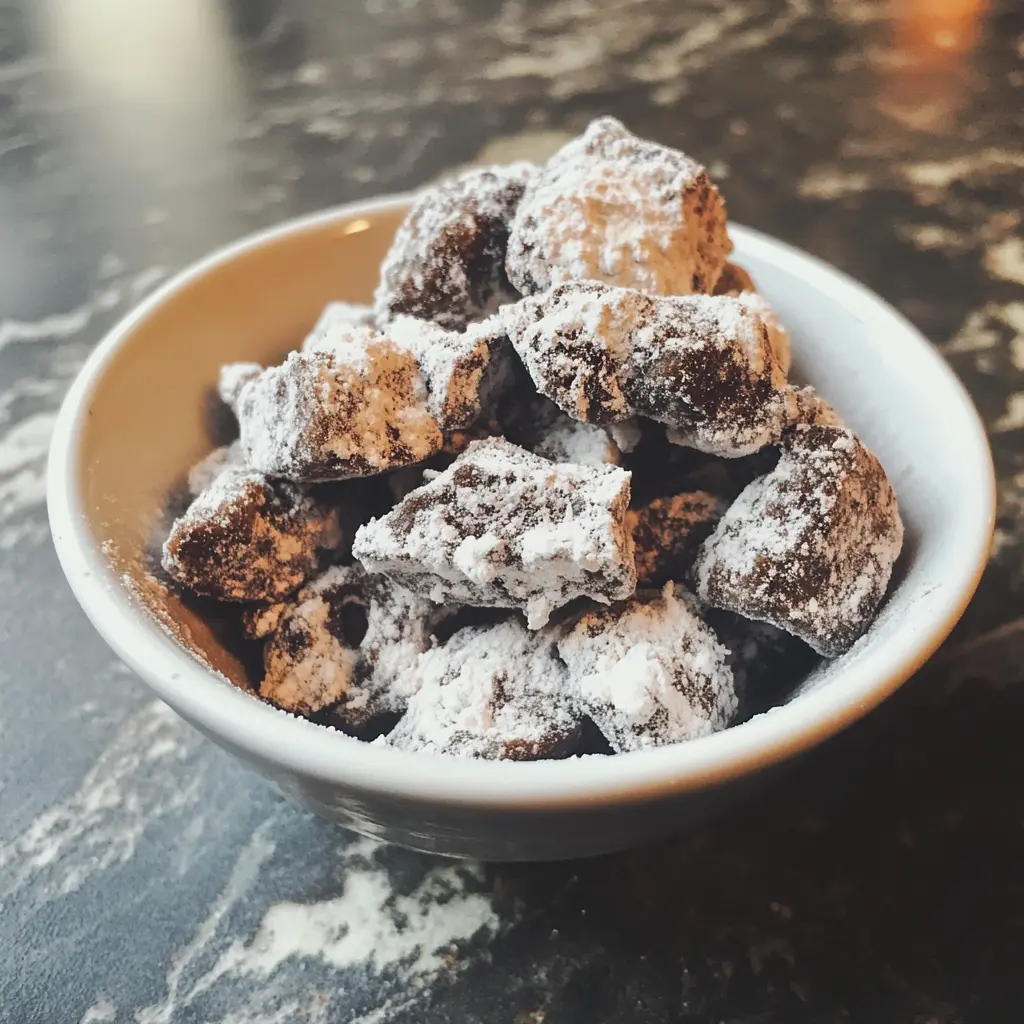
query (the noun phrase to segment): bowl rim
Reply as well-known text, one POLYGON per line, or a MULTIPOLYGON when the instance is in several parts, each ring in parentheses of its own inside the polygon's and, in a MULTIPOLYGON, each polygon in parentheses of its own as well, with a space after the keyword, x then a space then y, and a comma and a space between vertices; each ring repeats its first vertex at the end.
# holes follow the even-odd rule
POLYGON ((467 761, 439 755, 409 753, 359 741, 273 708, 224 680, 169 636, 150 613, 139 606, 116 577, 88 525, 82 485, 79 424, 88 416, 91 398, 113 358, 138 325, 185 286, 245 252, 291 234, 395 212, 408 205, 411 193, 330 207, 250 234, 207 255, 168 280, 122 319, 92 351, 63 401, 51 440, 47 472, 47 503, 52 536, 59 561, 78 602, 108 645, 168 704, 192 723, 254 760, 351 790, 426 803, 521 810, 630 803, 658 799, 718 785, 799 754, 853 723, 888 697, 926 661, 949 634, 975 592, 988 557, 995 516, 996 479, 986 432, 969 394, 944 360, 909 321, 865 286, 813 256, 752 229, 730 223, 730 232, 748 253, 779 260, 856 314, 884 320, 946 386, 945 408, 960 418, 973 454, 977 493, 974 530, 950 554, 945 591, 926 630, 894 632, 885 642, 889 653, 881 666, 867 649, 843 671, 842 685, 828 684, 740 725, 699 739, 626 754, 535 762, 467 761))

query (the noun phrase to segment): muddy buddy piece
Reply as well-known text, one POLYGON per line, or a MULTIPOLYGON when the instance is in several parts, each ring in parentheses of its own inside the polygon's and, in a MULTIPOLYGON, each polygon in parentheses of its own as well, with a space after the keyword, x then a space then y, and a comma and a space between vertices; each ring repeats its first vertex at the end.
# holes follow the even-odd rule
POLYGON ((375 309, 381 325, 400 313, 434 321, 445 328, 460 330, 512 296, 504 267, 510 224, 528 181, 537 173, 534 165, 519 163, 503 167, 474 169, 425 191, 415 202, 398 231, 381 267, 381 281, 375 294, 375 309))
POLYGON ((190 497, 194 498, 207 489, 226 469, 245 469, 244 461, 242 457, 240 445, 236 441, 229 445, 217 448, 194 465, 189 472, 187 479, 187 490, 190 497))
POLYGON ((500 313, 512 343, 539 390, 573 418, 597 424, 610 424, 640 415, 673 427, 673 441, 712 454, 737 458, 777 441, 791 416, 792 401, 786 379, 770 345, 764 322, 739 299, 713 296, 653 297, 638 292, 587 281, 567 283, 504 308, 500 313))
POLYGON ((239 395, 244 386, 259 376, 264 369, 259 363, 251 362, 228 363, 221 367, 218 377, 217 393, 221 400, 232 410, 236 410, 239 395))
POLYGON ((732 245, 727 236, 724 201, 703 167, 679 151, 637 138, 615 119, 604 116, 592 122, 583 135, 569 142, 550 159, 535 181, 528 186, 513 222, 506 263, 510 282, 524 294, 538 292, 569 280, 593 279, 663 295, 712 291, 721 273, 732 245))
POLYGON ((443 430, 449 432, 469 428, 480 416, 482 408, 496 388, 502 385, 507 371, 505 357, 508 342, 503 330, 488 322, 470 325, 464 332, 451 331, 427 321, 408 316, 398 316, 386 325, 386 333, 398 346, 412 353, 418 364, 428 395, 428 408, 443 430))
POLYGON ((726 509, 726 504, 713 494, 699 491, 655 499, 639 509, 632 510, 627 514, 635 542, 638 585, 648 587, 660 586, 671 579, 685 579, 700 547, 726 509))
POLYGON ((725 728, 736 711, 737 700, 726 651, 698 615, 693 599, 680 587, 669 582, 661 591, 642 591, 624 605, 585 613, 558 643, 558 651, 568 668, 570 691, 575 694, 581 710, 593 720, 616 752, 632 751, 697 738, 725 728))
POLYGON ((428 648, 438 609, 383 577, 369 576, 358 566, 334 566, 298 594, 280 622, 264 653, 265 675, 259 689, 260 695, 282 709, 307 716, 331 708, 333 721, 354 728, 385 712, 402 712, 417 683, 412 673, 419 655, 428 648))
POLYGON ((197 594, 232 601, 274 601, 294 591, 318 568, 324 549, 334 549, 341 541, 336 513, 303 494, 296 486, 283 481, 271 481, 255 471, 229 467, 204 489, 172 527, 163 549, 162 566, 173 578, 197 594))
POLYGON ((302 342, 299 351, 308 354, 320 352, 334 352, 354 347, 364 347, 378 336, 373 323, 368 323, 357 311, 362 307, 354 307, 347 304, 331 304, 324 312, 311 332, 302 342))
POLYGON ((250 639, 262 639, 268 637, 276 631, 291 607, 286 601, 262 604, 249 607, 243 610, 241 617, 242 628, 245 636, 250 639))
POLYGON ((669 440, 710 454, 731 458, 742 457, 778 440, 790 416, 791 398, 785 375, 772 350, 763 320, 740 299, 702 295, 653 300, 654 308, 646 330, 639 333, 631 354, 625 391, 635 411, 670 427, 669 440))
POLYGON ((851 431, 836 427, 799 425, 785 437, 780 461, 772 472, 748 485, 701 548, 694 570, 700 598, 709 604, 769 623, 798 636, 826 658, 845 653, 869 626, 885 594, 891 571, 902 545, 903 529, 894 492, 880 464, 851 431))
POLYGON ((365 476, 423 460, 440 449, 443 440, 440 428, 427 407, 427 396, 415 357, 389 339, 365 329, 342 324, 324 336, 334 340, 334 349, 290 354, 283 364, 266 370, 243 386, 237 400, 241 447, 248 466, 270 475, 298 481, 313 481, 365 476))
POLYGON ((326 305, 317 321, 301 345, 301 351, 308 352, 316 351, 334 345, 330 339, 339 337, 335 329, 342 327, 359 327, 370 328, 375 325, 374 309, 370 305, 338 301, 326 305))
POLYGON ((575 420, 601 425, 629 419, 634 413, 624 392, 631 346, 651 315, 651 299, 635 290, 610 287, 592 280, 559 285, 544 293, 504 307, 499 313, 512 344, 539 391, 575 420))
POLYGON ((438 753, 469 758, 524 760, 560 757, 571 753, 581 733, 582 719, 565 694, 565 668, 556 656, 552 637, 545 632, 531 633, 515 618, 498 624, 465 628, 455 633, 448 642, 420 656, 414 672, 416 690, 405 714, 388 737, 388 744, 407 751, 438 753))
POLYGON ((431 479, 383 517, 360 528, 352 551, 370 572, 382 572, 437 603, 452 602, 481 606, 522 608, 532 629, 541 627, 553 610, 582 595, 605 603, 629 596, 635 588, 634 543, 624 520, 629 501, 629 474, 615 467, 589 467, 572 464, 554 464, 501 439, 474 442, 447 470, 431 479))

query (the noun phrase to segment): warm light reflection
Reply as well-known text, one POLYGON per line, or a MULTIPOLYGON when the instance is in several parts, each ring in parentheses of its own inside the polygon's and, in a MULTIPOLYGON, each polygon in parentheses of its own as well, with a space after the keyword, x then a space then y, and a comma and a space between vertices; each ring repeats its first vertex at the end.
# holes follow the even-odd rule
POLYGON ((878 109, 906 129, 944 134, 951 130, 968 89, 970 64, 988 0, 893 0, 891 50, 882 64, 883 79, 878 100, 878 109))
POLYGON ((958 61, 962 55, 972 49, 977 38, 978 27, 987 6, 987 0, 903 0, 896 9, 894 23, 896 44, 924 62, 942 64, 958 61))
POLYGON ((343 235, 350 235, 364 232, 370 229, 371 225, 371 221, 364 219, 357 219, 344 226, 340 232, 343 235))

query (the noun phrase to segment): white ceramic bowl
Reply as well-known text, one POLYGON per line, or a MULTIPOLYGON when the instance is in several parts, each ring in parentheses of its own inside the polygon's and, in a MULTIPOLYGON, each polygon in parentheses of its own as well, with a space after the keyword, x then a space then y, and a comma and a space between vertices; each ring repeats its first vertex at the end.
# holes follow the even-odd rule
POLYGON ((166 593, 146 584, 140 561, 167 493, 209 446, 204 429, 204 398, 222 363, 243 358, 269 363, 301 339, 329 299, 367 300, 383 254, 409 200, 401 197, 322 212, 249 237, 210 256, 166 284, 119 324, 94 351, 65 400, 53 437, 48 474, 49 516, 59 559, 80 604, 109 645, 159 696, 206 735, 308 807, 355 831, 422 850, 491 859, 561 858, 612 850, 685 828, 786 760, 827 738, 880 703, 921 665, 948 634, 973 593, 989 550, 994 508, 993 470, 985 434, 970 400, 950 370, 915 329, 874 294, 818 260, 755 232, 734 225, 735 259, 749 270, 792 334, 798 375, 814 384, 880 457, 896 487, 908 536, 892 595, 875 625, 853 651, 806 679, 788 703, 737 727, 692 742, 624 755, 531 763, 475 762, 402 752, 365 744, 278 711, 245 692, 242 668, 219 646, 209 629, 166 593))

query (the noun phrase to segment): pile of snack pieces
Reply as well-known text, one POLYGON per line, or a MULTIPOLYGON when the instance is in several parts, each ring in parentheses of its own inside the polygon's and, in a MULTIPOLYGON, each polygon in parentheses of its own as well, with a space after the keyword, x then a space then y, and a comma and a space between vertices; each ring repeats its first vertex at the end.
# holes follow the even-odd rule
POLYGON ((794 664, 811 650, 829 658, 847 651, 870 624, 884 597, 903 532, 893 491, 879 462, 813 391, 788 384, 789 338, 745 272, 730 262, 724 202, 702 167, 678 151, 636 138, 612 118, 600 118, 547 162, 469 171, 424 193, 412 206, 385 259, 373 307, 334 303, 281 366, 224 366, 217 390, 238 421, 238 439, 195 466, 188 481, 193 502, 174 524, 163 548, 163 568, 186 590, 235 605, 247 637, 265 644, 259 696, 282 709, 397 748, 483 758, 535 759, 580 753, 601 739, 616 753, 692 739, 726 727, 771 666, 794 664))

